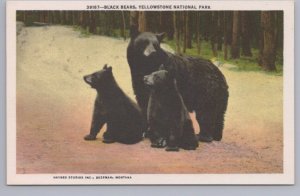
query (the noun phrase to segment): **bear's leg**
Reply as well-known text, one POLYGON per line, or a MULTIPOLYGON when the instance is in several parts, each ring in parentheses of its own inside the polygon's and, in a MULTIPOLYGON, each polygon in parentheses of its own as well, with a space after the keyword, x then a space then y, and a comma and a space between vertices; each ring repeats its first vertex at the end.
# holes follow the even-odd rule
POLYGON ((215 109, 215 115, 216 117, 214 123, 214 129, 212 133, 212 136, 215 141, 219 141, 221 140, 223 135, 224 121, 225 113, 227 109, 228 101, 229 94, 228 91, 223 89, 218 91, 219 92, 217 96, 218 99, 216 100, 215 109))
POLYGON ((224 114, 219 114, 216 120, 214 133, 213 134, 213 138, 215 141, 219 141, 221 140, 223 135, 224 121, 224 114))
POLYGON ((113 143, 115 142, 115 138, 113 134, 113 131, 110 130, 109 125, 107 125, 107 129, 105 133, 104 131, 103 138, 102 142, 108 144, 113 143))
POLYGON ((224 121, 225 113, 227 109, 228 97, 228 91, 227 94, 225 96, 221 96, 225 98, 221 100, 217 103, 219 103, 217 109, 216 119, 215 124, 215 129, 213 134, 213 138, 215 141, 219 141, 221 140, 223 135, 224 121))
POLYGON ((167 143, 166 138, 164 136, 163 131, 164 131, 162 127, 158 124, 153 122, 150 125, 149 130, 151 143, 151 147, 156 148, 162 148, 166 147, 167 143))
POLYGON ((107 128, 103 135, 103 139, 102 142, 105 143, 110 144, 108 143, 113 143, 118 140, 116 133, 115 135, 116 131, 117 129, 118 131, 118 127, 115 127, 113 123, 108 119, 107 126, 107 128))
POLYGON ((100 131, 103 126, 107 121, 106 113, 102 104, 97 98, 94 105, 93 117, 92 118, 92 122, 90 130, 90 133, 83 138, 86 140, 95 140, 97 135, 100 131))
POLYGON ((167 146, 167 142, 166 138, 162 137, 159 133, 158 131, 154 131, 156 132, 151 132, 153 133, 151 141, 151 147, 156 148, 163 148, 167 146))
POLYGON ((175 136, 176 135, 171 134, 168 139, 167 144, 166 151, 179 151, 178 139, 180 139, 175 136))
POLYGON ((202 142, 212 142, 213 140, 213 135, 215 126, 214 121, 215 121, 214 112, 213 107, 211 111, 197 110, 196 111, 196 118, 200 126, 200 132, 198 136, 198 140, 202 142))
POLYGON ((196 137, 192 123, 193 122, 189 119, 187 120, 186 121, 183 130, 182 137, 180 143, 180 147, 186 150, 194 150, 199 146, 197 137, 196 137))
MULTIPOLYGON (((149 126, 147 122, 147 112, 149 97, 149 92, 144 89, 141 91, 143 92, 136 93, 136 99, 138 104, 142 111, 143 121, 143 136, 147 138, 150 138, 148 126, 149 126)), ((145 85, 143 88, 146 88, 145 85)))
POLYGON ((178 124, 177 125, 175 121, 171 126, 168 133, 169 133, 168 139, 167 142, 167 146, 166 151, 179 151, 179 140, 181 139, 180 136, 182 135, 183 129, 183 125, 178 124))
POLYGON ((151 142, 151 147, 154 148, 165 148, 167 145, 166 139, 162 137, 159 137, 157 138, 151 142))

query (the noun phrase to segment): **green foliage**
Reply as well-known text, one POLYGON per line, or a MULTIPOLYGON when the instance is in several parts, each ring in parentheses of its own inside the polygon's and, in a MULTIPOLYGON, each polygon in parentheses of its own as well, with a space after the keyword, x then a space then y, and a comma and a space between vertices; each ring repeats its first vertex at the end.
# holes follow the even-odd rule
MULTIPOLYGON (((221 63, 222 64, 231 64, 237 66, 229 69, 236 71, 255 71, 264 72, 262 68, 258 65, 258 58, 259 50, 254 48, 254 50, 252 47, 252 52, 253 56, 252 57, 248 57, 242 56, 238 59, 231 59, 230 56, 230 47, 228 47, 228 60, 224 60, 224 51, 218 51, 218 56, 214 58, 210 43, 206 41, 202 40, 201 43, 201 50, 200 55, 198 55, 196 45, 193 41, 192 46, 194 46, 190 49, 186 49, 186 54, 191 56, 200 57, 211 60, 212 61, 217 61, 221 63)), ((281 75, 282 75, 283 69, 283 57, 282 50, 278 50, 276 61, 276 67, 277 71, 275 72, 271 72, 268 74, 281 75)), ((176 44, 175 40, 168 40, 164 42, 169 45, 175 52, 176 50, 176 44)))
MULTIPOLYGON (((99 27, 96 28, 97 35, 102 35, 110 37, 119 39, 123 39, 122 35, 121 34, 121 30, 119 29, 112 29, 109 33, 104 31, 99 27)), ((80 36, 83 37, 88 37, 93 34, 89 32, 89 27, 88 27, 85 29, 80 26, 76 25, 72 26, 73 30, 80 32, 80 36)), ((126 38, 127 40, 129 35, 129 31, 127 28, 125 32, 126 38)))
POLYGON ((80 32, 80 37, 85 37, 85 38, 90 36, 91 34, 89 31, 89 27, 85 28, 87 29, 80 27, 82 26, 76 26, 78 25, 74 26, 73 25, 73 30, 80 32))

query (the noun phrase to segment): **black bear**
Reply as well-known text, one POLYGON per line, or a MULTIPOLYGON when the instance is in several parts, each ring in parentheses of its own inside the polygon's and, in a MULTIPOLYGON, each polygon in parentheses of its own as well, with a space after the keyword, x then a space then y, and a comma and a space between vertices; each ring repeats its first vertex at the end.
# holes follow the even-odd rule
POLYGON ((198 146, 198 141, 196 137, 190 116, 181 96, 177 88, 176 80, 172 74, 165 70, 164 71, 162 66, 161 70, 154 72, 150 75, 144 76, 144 82, 150 89, 150 95, 147 112, 147 118, 149 125, 149 132, 152 147, 161 148, 167 146, 166 151, 178 151, 179 147, 188 150, 195 150, 198 146))
POLYGON ((177 55, 163 50, 160 46, 160 44, 165 34, 155 34, 148 32, 140 33, 135 27, 131 27, 130 35, 131 39, 127 49, 127 58, 131 72, 133 89, 138 103, 142 110, 145 119, 149 96, 149 89, 145 87, 143 80, 144 76, 158 70, 160 65, 164 64, 167 71, 172 72, 176 79, 179 91, 189 112, 195 111, 197 120, 200 126, 199 141, 210 142, 213 140, 220 141, 222 138, 224 123, 224 117, 227 107, 229 93, 228 92, 228 86, 224 76, 221 72, 211 61, 194 57, 177 55))
POLYGON ((107 123, 107 129, 103 136, 103 142, 106 143, 118 142, 126 144, 133 144, 138 142, 142 140, 143 136, 143 117, 140 109, 121 89, 118 85, 113 75, 112 71, 112 67, 108 67, 105 65, 102 70, 99 71, 86 76, 84 76, 84 81, 97 91, 97 96, 95 102, 92 123, 89 135, 85 136, 84 140, 95 140, 98 133, 105 123, 107 123))

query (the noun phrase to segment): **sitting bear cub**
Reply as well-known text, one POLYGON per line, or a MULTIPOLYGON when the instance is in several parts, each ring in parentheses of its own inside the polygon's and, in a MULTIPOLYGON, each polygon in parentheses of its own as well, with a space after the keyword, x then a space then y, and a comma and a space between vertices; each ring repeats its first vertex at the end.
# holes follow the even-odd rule
MULTIPOLYGON (((198 141, 193 128, 191 119, 184 103, 182 97, 177 88, 176 81, 174 77, 167 70, 160 70, 144 77, 144 83, 150 87, 150 95, 147 112, 147 118, 149 126, 149 131, 151 143, 151 147, 163 148, 163 147, 167 146, 166 151, 177 151, 181 148, 188 150, 195 150, 198 146, 198 141)), ((163 67, 159 68, 163 69, 163 67)))
POLYGON ((93 114, 92 123, 89 135, 85 136, 84 140, 95 140, 97 135, 100 131, 104 124, 107 123, 107 129, 103 136, 103 142, 106 143, 118 142, 126 144, 133 144, 138 142, 142 140, 143 136, 143 119, 140 108, 124 93, 118 85, 112 73, 112 67, 108 67, 105 65, 102 70, 99 71, 86 76, 84 76, 84 81, 97 91, 97 95, 94 106, 94 110, 93 114))

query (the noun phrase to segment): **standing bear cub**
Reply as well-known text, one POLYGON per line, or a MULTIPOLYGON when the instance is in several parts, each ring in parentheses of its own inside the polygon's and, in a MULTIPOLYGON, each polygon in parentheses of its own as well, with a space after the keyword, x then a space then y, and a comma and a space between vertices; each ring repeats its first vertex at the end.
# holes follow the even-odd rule
POLYGON ((92 123, 89 135, 85 136, 84 140, 95 140, 97 135, 100 131, 104 124, 107 123, 107 129, 103 136, 103 142, 106 143, 118 142, 126 144, 133 144, 138 142, 142 140, 143 136, 143 118, 140 109, 121 89, 118 85, 113 75, 112 71, 112 67, 108 67, 105 65, 102 70, 99 71, 86 76, 84 76, 84 81, 97 91, 97 95, 94 106, 94 110, 93 114, 92 123))
POLYGON ((176 80, 172 74, 165 70, 160 70, 144 77, 144 82, 150 89, 150 95, 147 112, 147 116, 149 127, 149 131, 151 143, 152 147, 162 148, 167 146, 166 151, 177 151, 181 148, 188 150, 195 150, 198 146, 198 141, 194 132, 192 122, 187 109, 183 101, 182 97, 177 88, 176 80))
POLYGON ((127 49, 127 58, 131 72, 133 89, 138 103, 142 110, 145 120, 150 91, 145 86, 143 79, 144 76, 158 70, 160 65, 163 64, 166 70, 173 74, 176 79, 178 89, 189 112, 195 112, 197 121, 200 127, 199 141, 205 142, 220 141, 223 135, 224 117, 227 107, 229 93, 228 92, 228 86, 225 78, 221 72, 211 61, 199 58, 188 56, 184 56, 173 54, 162 49, 160 45, 165 34, 156 34, 148 32, 139 32, 135 26, 132 26, 130 33, 131 39, 127 49))

